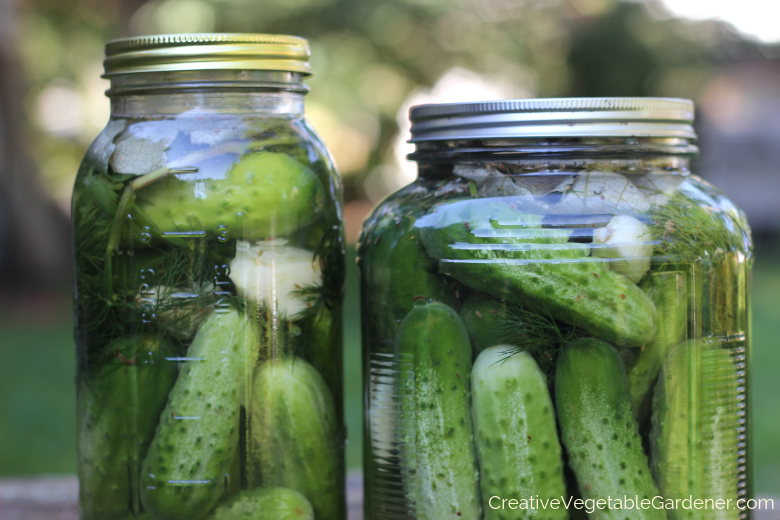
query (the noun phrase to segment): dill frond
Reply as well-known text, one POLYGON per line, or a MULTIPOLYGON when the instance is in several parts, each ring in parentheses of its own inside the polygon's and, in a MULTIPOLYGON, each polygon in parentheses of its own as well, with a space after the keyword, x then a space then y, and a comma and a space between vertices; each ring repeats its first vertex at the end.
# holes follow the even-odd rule
POLYGON ((726 212, 714 206, 705 206, 682 196, 677 196, 665 204, 652 210, 649 214, 651 221, 648 227, 647 239, 657 243, 657 253, 681 259, 696 259, 713 255, 717 250, 726 251, 744 250, 744 245, 741 234, 736 232, 734 222, 726 212))
POLYGON ((508 303, 506 309, 506 316, 503 324, 500 328, 499 336, 501 343, 511 346, 505 350, 502 362, 514 355, 521 352, 527 352, 532 356, 550 380, 553 376, 556 361, 560 350, 564 344, 578 337, 588 336, 584 331, 580 331, 575 327, 557 322, 551 316, 538 313, 530 310, 516 303, 508 303))

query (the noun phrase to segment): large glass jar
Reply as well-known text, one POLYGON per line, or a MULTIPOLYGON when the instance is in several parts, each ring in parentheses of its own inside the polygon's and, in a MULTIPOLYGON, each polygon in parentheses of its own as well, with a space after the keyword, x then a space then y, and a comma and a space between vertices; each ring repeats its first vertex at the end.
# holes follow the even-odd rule
POLYGON ((345 519, 341 316, 344 257, 340 183, 328 152, 304 116, 304 79, 309 73, 307 42, 301 38, 271 35, 177 35, 111 41, 107 46, 106 75, 110 79, 111 119, 85 155, 75 183, 72 212, 75 253, 75 301, 78 366, 78 467, 83 520, 285 518, 345 519))
POLYGON ((414 107, 411 111, 413 158, 419 165, 419 179, 382 201, 365 222, 359 248, 362 294, 366 415, 366 516, 374 520, 402 518, 437 520, 598 518, 603 519, 736 519, 749 517, 751 492, 748 434, 749 281, 752 258, 750 230, 743 214, 719 191, 691 173, 688 163, 696 153, 692 102, 672 99, 599 99, 533 100, 414 107))

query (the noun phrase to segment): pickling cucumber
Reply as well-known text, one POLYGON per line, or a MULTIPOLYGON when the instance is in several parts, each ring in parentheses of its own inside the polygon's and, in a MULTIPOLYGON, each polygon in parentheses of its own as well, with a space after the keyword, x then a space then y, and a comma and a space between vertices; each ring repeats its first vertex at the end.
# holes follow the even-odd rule
POLYGON ((338 354, 342 338, 342 316, 322 302, 315 309, 308 313, 300 326, 301 330, 300 337, 303 343, 302 354, 323 377, 333 397, 335 407, 338 420, 341 421, 343 417, 343 389, 342 384, 343 366, 342 357, 338 354))
POLYGON ((362 307, 376 310, 367 322, 372 331, 366 336, 374 341, 386 342, 390 350, 399 324, 412 308, 416 298, 423 298, 427 301, 439 301, 457 309, 461 297, 456 282, 437 272, 437 261, 428 255, 422 245, 416 223, 426 212, 428 206, 401 198, 397 200, 387 201, 366 219, 361 236, 358 251, 362 273, 362 296, 375 302, 362 307))
MULTIPOLYGON (((571 341, 564 346, 557 363, 555 379, 555 394, 562 439, 569 456, 569 463, 576 476, 579 490, 584 499, 603 499, 607 497, 638 497, 640 501, 658 496, 658 489, 653 481, 634 417, 629 384, 621 358, 617 350, 606 342, 593 338, 584 338, 571 341)), ((596 509, 590 518, 597 520, 623 520, 627 518, 643 520, 666 520, 665 511, 658 509, 613 509, 596 509)))
POLYGON ((167 345, 154 337, 143 336, 135 338, 119 338, 105 348, 106 363, 93 375, 78 382, 78 472, 80 481, 79 494, 83 520, 112 520, 126 517, 129 507, 137 513, 140 509, 140 477, 141 463, 152 439, 161 412, 176 378, 177 368, 175 363, 166 361, 165 357, 171 353, 167 345))
POLYGON ((400 447, 401 465, 409 475, 409 496, 415 505, 416 520, 477 520, 481 518, 481 502, 479 498, 478 477, 470 403, 472 356, 468 333, 458 315, 453 309, 441 303, 419 302, 400 323, 395 343, 396 356, 401 362, 397 381, 401 412, 400 425, 400 447))
POLYGON ((643 346, 628 373, 629 383, 636 417, 639 422, 646 417, 650 408, 651 390, 656 381, 668 349, 684 341, 688 323, 687 318, 688 310, 687 283, 685 273, 678 271, 656 271, 646 275, 639 286, 649 296, 656 308, 658 329, 657 333, 651 342, 643 346))
MULTIPOLYGON (((731 499, 732 503, 736 503, 738 496, 738 439, 740 422, 739 391, 737 372, 731 353, 723 347, 720 341, 702 344, 701 365, 701 382, 700 417, 703 484, 702 495, 704 499, 731 499)), ((741 512, 737 509, 721 509, 709 513, 706 518, 714 520, 737 520, 741 512)))
POLYGON ((197 520, 206 516, 223 494, 239 476, 230 473, 231 465, 238 452, 240 402, 247 366, 253 366, 257 348, 257 334, 249 318, 235 309, 214 311, 204 322, 193 340, 162 415, 153 441, 143 464, 142 479, 142 498, 145 509, 157 520, 197 520))
POLYGON ((285 153, 256 152, 243 155, 225 174, 223 179, 204 178, 194 183, 185 177, 170 176, 138 191, 138 206, 162 233, 189 231, 206 231, 214 235, 227 232, 252 242, 263 238, 283 236, 312 222, 323 212, 325 201, 325 189, 314 172, 285 153))
POLYGON ((499 344, 506 334, 506 303, 483 292, 474 292, 464 302, 460 312, 460 316, 468 332, 475 357, 486 348, 499 344))
MULTIPOLYGON (((731 499, 733 504, 737 501, 738 471, 738 437, 739 417, 737 372, 730 352, 723 347, 717 338, 703 338, 678 345, 668 351, 654 394, 651 437, 651 458, 653 474, 665 499, 731 499)), ((739 509, 718 509, 700 510, 669 510, 669 520, 696 519, 715 519, 732 520, 739 517, 739 509)))
POLYGON ((567 519, 568 514, 565 508, 527 510, 512 515, 510 510, 490 508, 489 501, 491 497, 535 497, 544 502, 566 496, 561 450, 556 427, 555 413, 545 377, 532 357, 525 351, 506 357, 511 346, 492 346, 482 351, 475 362, 472 373, 473 397, 472 411, 480 473, 480 482, 485 520, 501 520, 510 518, 567 519))
MULTIPOLYGON (((691 457, 691 446, 689 442, 689 413, 691 408, 689 378, 689 356, 695 356, 696 342, 692 341, 675 346, 669 349, 663 361, 662 371, 654 390, 651 433, 651 468, 661 494, 667 499, 688 498, 693 489, 701 489, 700 480, 697 484, 697 472, 692 472, 690 467, 691 457)), ((669 510, 669 520, 694 519, 696 514, 691 510, 669 510)))
POLYGON ((586 261, 590 251, 588 244, 568 243, 568 231, 541 228, 541 216, 522 213, 514 209, 507 203, 489 199, 476 199, 442 204, 436 207, 420 221, 422 241, 429 255, 440 260, 439 271, 452 277, 467 286, 527 307, 535 311, 574 326, 619 346, 635 347, 647 344, 656 334, 656 310, 648 296, 624 275, 607 269, 603 263, 586 261))
POLYGON ((247 492, 230 504, 219 506, 208 520, 315 520, 315 515, 311 504, 303 494, 297 491, 285 488, 275 487, 271 488, 262 488, 247 492))
POLYGON ((301 493, 312 503, 317 520, 343 520, 345 513, 345 502, 343 456, 343 442, 339 437, 339 430, 333 398, 322 376, 305 360, 293 357, 266 360, 255 372, 251 399, 250 428, 251 434, 250 455, 258 461, 258 467, 254 469, 256 479, 262 486, 290 488, 301 493))

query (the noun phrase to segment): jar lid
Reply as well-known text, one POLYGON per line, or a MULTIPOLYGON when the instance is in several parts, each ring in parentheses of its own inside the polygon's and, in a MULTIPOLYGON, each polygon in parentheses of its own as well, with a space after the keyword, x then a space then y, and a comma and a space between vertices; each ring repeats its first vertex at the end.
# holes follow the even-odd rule
POLYGON ((262 70, 294 72, 310 75, 310 50, 307 40, 296 36, 265 34, 215 33, 211 34, 181 34, 144 36, 112 40, 106 44, 105 77, 121 74, 156 72, 205 70, 262 70))
POLYGON ((412 143, 444 140, 564 137, 666 137, 695 139, 696 135, 693 129, 694 103, 688 99, 639 97, 605 98, 563 98, 529 99, 422 105, 412 107, 410 112, 412 143))

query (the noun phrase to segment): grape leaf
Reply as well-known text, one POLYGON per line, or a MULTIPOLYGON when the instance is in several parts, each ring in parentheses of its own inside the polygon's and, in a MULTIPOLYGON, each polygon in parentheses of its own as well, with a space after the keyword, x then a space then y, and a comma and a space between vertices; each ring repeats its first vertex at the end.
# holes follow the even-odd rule
POLYGON ((112 119, 107 125, 103 131, 98 135, 91 147, 95 152, 96 164, 101 165, 106 165, 115 148, 114 139, 125 129, 126 123, 126 119, 112 119))
POLYGON ((649 204, 656 207, 661 206, 666 204, 672 195, 677 192, 680 185, 686 178, 679 175, 674 175, 664 172, 652 171, 644 175, 636 177, 632 176, 631 179, 643 195, 649 204))
POLYGON ((440 198, 455 195, 465 195, 469 193, 468 185, 459 180, 450 180, 435 190, 434 195, 435 198, 440 198))
POLYGON ((458 176, 475 182, 478 186, 478 194, 482 197, 494 197, 511 196, 520 197, 531 196, 531 192, 527 189, 518 185, 511 177, 498 171, 490 165, 483 165, 479 166, 466 164, 457 164, 454 168, 454 174, 458 176))
POLYGON ((204 145, 213 146, 224 141, 231 140, 240 140, 246 138, 246 131, 242 126, 241 122, 234 118, 230 117, 229 118, 211 119, 207 128, 197 128, 197 125, 204 126, 198 120, 192 122, 195 123, 191 129, 187 129, 189 133, 191 143, 195 145, 204 145))
POLYGON ((650 209, 650 205, 636 186, 623 175, 611 172, 591 172, 577 176, 572 184, 568 179, 553 191, 563 194, 557 204, 548 205, 548 212, 556 214, 627 214, 644 213, 650 209))
POLYGON ((166 151, 179 133, 179 122, 170 120, 161 120, 159 121, 146 121, 133 124, 128 127, 126 132, 119 138, 110 159, 110 164, 115 172, 126 174, 146 174, 166 164, 168 159, 166 151))

